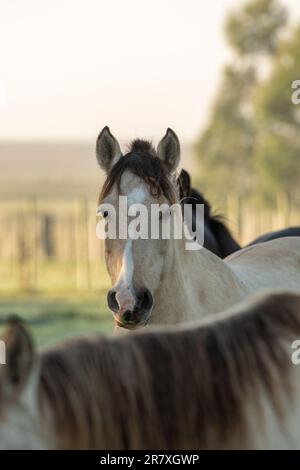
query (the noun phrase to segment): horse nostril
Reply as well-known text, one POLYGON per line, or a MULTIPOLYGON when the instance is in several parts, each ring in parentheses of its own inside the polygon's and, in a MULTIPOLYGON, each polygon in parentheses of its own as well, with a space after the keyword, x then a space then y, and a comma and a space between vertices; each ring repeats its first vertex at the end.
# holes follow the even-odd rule
POLYGON ((132 320, 132 312, 130 310, 126 310, 122 316, 122 320, 125 322, 131 322, 132 320))
POLYGON ((107 298, 108 307, 114 312, 118 312, 119 308, 118 301, 117 303, 116 296, 116 292, 112 290, 111 289, 108 293, 107 298))
POLYGON ((138 301, 136 306, 140 313, 148 312, 152 307, 153 305, 153 297, 151 293, 148 289, 144 288, 146 289, 141 289, 139 290, 137 295, 138 301))

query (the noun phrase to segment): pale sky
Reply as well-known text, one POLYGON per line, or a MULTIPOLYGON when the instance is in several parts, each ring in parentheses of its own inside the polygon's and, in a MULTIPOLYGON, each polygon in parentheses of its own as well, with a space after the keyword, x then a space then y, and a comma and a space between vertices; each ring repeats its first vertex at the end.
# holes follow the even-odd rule
MULTIPOLYGON (((172 127, 185 142, 191 142, 204 124, 219 81, 222 64, 228 59, 229 53, 223 37, 223 24, 225 15, 234 7, 241 6, 240 0, 27 0, 0 0, 0 139, 34 140, 49 139, 93 140, 103 126, 109 125, 114 134, 122 140, 139 136, 157 139, 163 135, 167 127, 172 127)), ((283 4, 291 6, 292 18, 300 18, 300 0, 283 0, 283 4)))

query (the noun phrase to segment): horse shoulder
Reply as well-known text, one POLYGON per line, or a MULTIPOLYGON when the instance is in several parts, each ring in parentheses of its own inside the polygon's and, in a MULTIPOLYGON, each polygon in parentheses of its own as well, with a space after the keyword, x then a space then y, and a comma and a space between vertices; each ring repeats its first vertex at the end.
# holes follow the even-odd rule
POLYGON ((259 290, 265 288, 294 288, 300 291, 300 237, 292 237, 288 238, 278 239, 256 245, 253 245, 245 248, 225 259, 226 263, 249 290, 249 292, 259 290))

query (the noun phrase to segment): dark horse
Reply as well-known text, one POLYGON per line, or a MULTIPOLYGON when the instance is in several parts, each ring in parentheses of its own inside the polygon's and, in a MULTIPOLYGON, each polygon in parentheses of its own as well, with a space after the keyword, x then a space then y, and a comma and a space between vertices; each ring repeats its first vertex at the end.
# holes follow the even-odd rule
MULTIPOLYGON (((209 203, 202 194, 191 186, 191 181, 189 173, 182 169, 177 181, 179 187, 180 195, 181 205, 188 204, 192 205, 193 225, 193 231, 195 228, 195 222, 196 204, 204 204, 204 221, 205 225, 204 230, 204 247, 211 251, 221 258, 223 258, 241 249, 242 248, 234 238, 224 223, 221 216, 212 215, 211 211, 211 207, 209 203)), ((300 236, 300 227, 292 227, 268 233, 257 238, 248 245, 247 246, 268 241, 278 238, 296 236, 300 236)))

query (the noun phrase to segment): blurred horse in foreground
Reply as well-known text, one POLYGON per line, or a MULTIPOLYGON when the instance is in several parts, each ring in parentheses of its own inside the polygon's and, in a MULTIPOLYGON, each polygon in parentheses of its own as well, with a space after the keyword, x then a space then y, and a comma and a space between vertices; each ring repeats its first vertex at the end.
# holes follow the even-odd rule
POLYGON ((117 338, 101 337, 81 338, 72 340, 40 353, 35 351, 30 334, 20 320, 13 318, 3 338, 7 347, 7 364, 0 367, 0 449, 208 449, 251 449, 266 448, 273 449, 300 448, 300 368, 292 364, 291 356, 293 351, 291 346, 296 338, 300 338, 300 295, 292 292, 275 292, 260 296, 200 323, 180 327, 158 328, 117 338))

